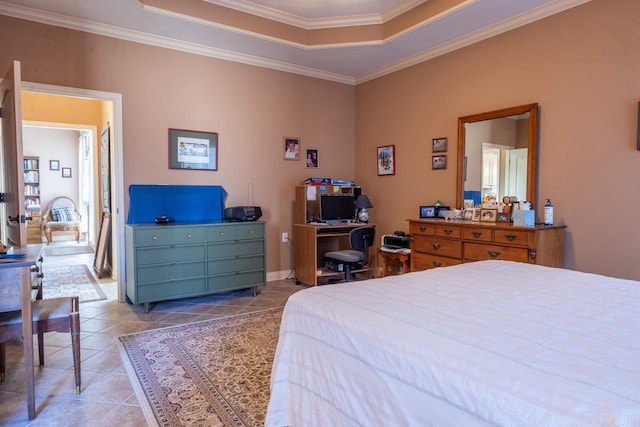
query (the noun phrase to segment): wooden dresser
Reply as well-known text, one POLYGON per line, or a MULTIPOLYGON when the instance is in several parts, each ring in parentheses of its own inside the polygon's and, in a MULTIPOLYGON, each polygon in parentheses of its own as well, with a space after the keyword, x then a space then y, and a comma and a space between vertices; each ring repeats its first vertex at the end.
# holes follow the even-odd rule
POLYGON ((493 259, 517 261, 553 267, 563 267, 564 225, 554 225, 550 226, 538 225, 532 227, 516 226, 506 223, 490 223, 473 221, 409 219, 410 233, 412 237, 411 271, 415 271, 476 261, 493 259))

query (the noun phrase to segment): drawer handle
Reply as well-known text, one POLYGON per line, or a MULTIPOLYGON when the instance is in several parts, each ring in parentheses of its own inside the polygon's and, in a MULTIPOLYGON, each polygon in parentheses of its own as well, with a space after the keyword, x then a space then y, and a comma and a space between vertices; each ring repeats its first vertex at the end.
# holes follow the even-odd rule
POLYGON ((153 240, 157 240, 157 236, 153 236, 152 238, 153 240))
POLYGON ((453 231, 452 229, 445 229, 444 232, 446 235, 450 235, 453 231))
POLYGON ((422 226, 418 228, 420 229, 419 230, 422 232, 424 232, 426 229, 426 227, 422 226))
POLYGON ((172 282, 176 282, 176 279, 173 278, 168 281, 172 282))
POLYGON ((516 239, 517 236, 512 234, 506 234, 505 237, 508 241, 512 241, 516 239))
POLYGON ((442 265, 441 262, 436 261, 432 261, 433 266, 436 267, 440 267, 442 265))
POLYGON ((433 243, 432 246, 432 248, 435 250, 437 250, 442 246, 437 243, 433 243))
POLYGON ((500 254, 500 252, 491 250, 488 250, 487 252, 489 256, 493 258, 497 258, 500 254))
POLYGON ((192 237, 192 234, 188 233, 190 234, 186 234, 188 235, 185 237, 190 238, 192 237))
POLYGON ((472 234, 474 238, 478 238, 480 237, 482 233, 477 231, 473 231, 475 232, 472 232, 472 234))
POLYGON ((253 230, 249 230, 248 233, 249 234, 253 234, 254 231, 253 230))
POLYGON ((167 264, 171 265, 175 265, 177 263, 175 261, 171 261, 167 264))

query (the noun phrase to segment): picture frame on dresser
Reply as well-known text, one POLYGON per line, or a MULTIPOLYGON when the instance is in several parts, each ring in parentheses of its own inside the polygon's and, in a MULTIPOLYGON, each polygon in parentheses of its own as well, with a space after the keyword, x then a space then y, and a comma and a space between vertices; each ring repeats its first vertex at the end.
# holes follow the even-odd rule
POLYGON ((497 216, 497 209, 487 208, 483 208, 481 209, 480 220, 482 222, 496 222, 497 216))
POLYGON ((169 128, 169 169, 176 169, 201 170, 218 171, 218 133, 179 129, 173 129, 169 128))
POLYGON ((498 212, 496 216, 496 222, 499 223, 509 223, 510 221, 510 213, 508 212, 498 212))
POLYGON ((436 206, 420 206, 419 212, 419 216, 421 219, 430 218, 435 218, 436 216, 436 206))
POLYGON ((474 210, 473 208, 468 208, 464 210, 464 212, 463 216, 464 220, 473 220, 474 210))

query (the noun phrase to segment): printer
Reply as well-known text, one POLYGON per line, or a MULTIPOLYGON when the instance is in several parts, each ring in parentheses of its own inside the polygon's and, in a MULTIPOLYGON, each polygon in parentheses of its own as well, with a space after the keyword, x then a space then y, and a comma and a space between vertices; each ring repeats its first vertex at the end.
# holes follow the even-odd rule
POLYGON ((386 251, 393 252, 410 252, 411 240, 410 235, 400 231, 398 231, 392 234, 383 235, 381 243, 381 249, 386 251))

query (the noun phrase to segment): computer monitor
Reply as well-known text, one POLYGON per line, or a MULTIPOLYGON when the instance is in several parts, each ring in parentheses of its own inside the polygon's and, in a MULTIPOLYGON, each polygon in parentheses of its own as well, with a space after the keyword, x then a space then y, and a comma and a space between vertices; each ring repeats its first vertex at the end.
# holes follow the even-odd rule
POLYGON ((320 200, 320 212, 321 220, 328 223, 353 222, 356 218, 355 197, 351 194, 322 194, 320 200))

